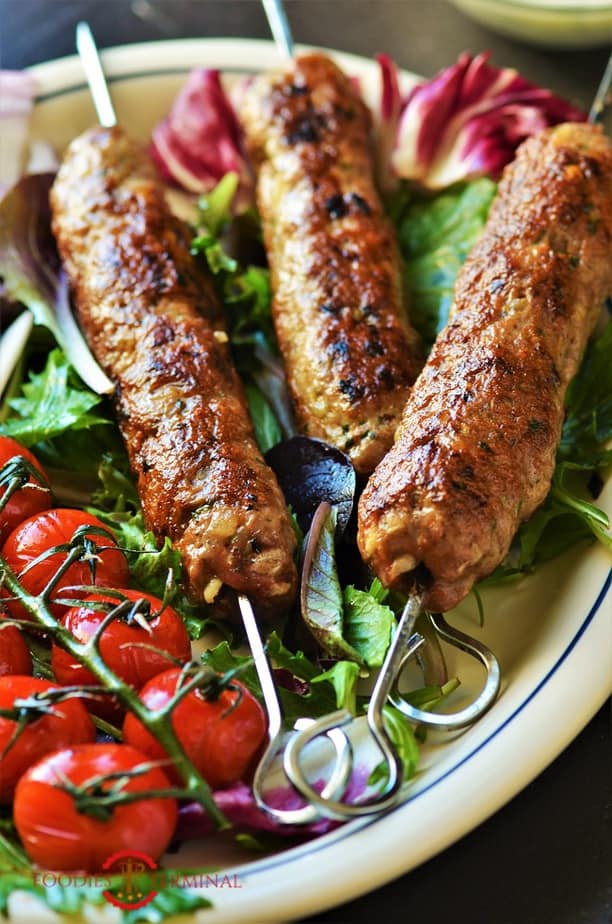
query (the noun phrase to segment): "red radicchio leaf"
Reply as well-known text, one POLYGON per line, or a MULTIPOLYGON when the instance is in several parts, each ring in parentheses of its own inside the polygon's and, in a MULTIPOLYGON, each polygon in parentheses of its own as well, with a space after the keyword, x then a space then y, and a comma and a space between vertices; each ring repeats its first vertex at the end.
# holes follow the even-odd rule
POLYGON ((381 97, 379 133, 377 155, 377 164, 379 184, 383 191, 391 192, 398 181, 391 167, 392 153, 394 148, 399 118, 402 108, 402 97, 400 89, 397 68, 392 59, 387 54, 379 54, 376 58, 380 68, 381 82, 381 97))
MULTIPOLYGON (((317 836, 338 827, 339 822, 323 819, 311 824, 299 826, 280 824, 257 807, 251 789, 241 781, 226 789, 214 792, 215 803, 229 821, 239 830, 258 831, 266 831, 294 837, 298 835, 305 837, 317 836)), ((196 803, 188 803, 180 808, 178 826, 176 835, 179 840, 195 838, 214 833, 214 825, 205 809, 196 803)), ((306 802, 289 786, 280 786, 269 790, 266 794, 266 799, 271 807, 284 810, 294 810, 304 806, 306 802)), ((350 803, 358 802, 366 792, 371 769, 364 765, 358 765, 353 769, 343 801, 350 803)), ((324 781, 317 781, 312 785, 320 792, 324 785, 324 781)))
MULTIPOLYGON (((485 174, 497 179, 505 165, 513 159, 515 150, 524 139, 549 126, 565 121, 585 121, 586 114, 548 91, 537 87, 510 68, 494 68, 488 64, 489 54, 473 57, 462 53, 456 64, 442 71, 431 80, 416 86, 404 101, 398 124, 391 161, 396 176, 417 181, 429 188, 441 188, 471 177, 485 174)), ((383 96, 381 104, 383 111, 389 108, 389 90, 384 87, 392 82, 393 62, 380 62, 383 76, 383 96)))
POLYGON ((275 668, 272 672, 277 685, 283 688, 302 695, 307 695, 311 687, 307 682, 298 678, 285 668, 275 668))
POLYGON ((163 176, 168 180, 193 193, 203 193, 211 190, 226 173, 235 172, 240 178, 243 191, 251 188, 251 180, 241 148, 241 132, 237 118, 223 88, 218 70, 196 69, 191 72, 184 86, 177 96, 167 117, 157 124, 152 133, 151 153, 163 176))

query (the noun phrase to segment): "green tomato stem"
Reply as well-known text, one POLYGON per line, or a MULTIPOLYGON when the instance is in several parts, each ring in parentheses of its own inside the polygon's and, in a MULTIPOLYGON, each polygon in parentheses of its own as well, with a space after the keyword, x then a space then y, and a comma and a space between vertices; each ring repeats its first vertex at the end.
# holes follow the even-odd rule
POLYGON ((185 789, 184 796, 191 798, 203 807, 219 829, 229 828, 230 824, 215 803, 210 787, 186 755, 177 737, 169 715, 151 712, 140 699, 136 692, 119 678, 108 666, 98 650, 98 637, 94 636, 85 644, 78 642, 69 630, 65 628, 50 611, 43 596, 49 589, 49 584, 41 596, 34 596, 22 587, 17 577, 0 555, 0 567, 5 585, 9 591, 34 619, 49 632, 54 641, 86 667, 118 701, 122 706, 136 717, 149 731, 158 742, 175 765, 184 782, 185 789))

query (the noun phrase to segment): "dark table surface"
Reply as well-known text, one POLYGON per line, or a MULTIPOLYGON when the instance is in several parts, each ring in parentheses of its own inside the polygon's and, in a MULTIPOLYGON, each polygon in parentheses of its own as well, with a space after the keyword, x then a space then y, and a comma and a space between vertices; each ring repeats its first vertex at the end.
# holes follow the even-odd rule
MULTIPOLYGON (((610 705, 603 708, 567 750, 535 781, 503 809, 448 850, 411 873, 348 904, 321 913, 308 921, 353 924, 374 920, 428 924, 550 924, 612 924, 612 744, 610 705)), ((609 53, 604 48, 580 52, 544 50, 516 43, 477 26, 441 0, 285 0, 294 33, 300 41, 367 55, 386 50, 404 67, 428 76, 452 62, 461 50, 491 50, 495 64, 515 66, 528 77, 588 107, 609 53)), ((191 36, 269 37, 259 0, 19 0, 0 0, 0 66, 16 69, 74 52, 74 25, 80 18, 89 20, 101 47, 135 41, 191 36)), ((537 747, 537 742, 525 741, 525 748, 537 747)))

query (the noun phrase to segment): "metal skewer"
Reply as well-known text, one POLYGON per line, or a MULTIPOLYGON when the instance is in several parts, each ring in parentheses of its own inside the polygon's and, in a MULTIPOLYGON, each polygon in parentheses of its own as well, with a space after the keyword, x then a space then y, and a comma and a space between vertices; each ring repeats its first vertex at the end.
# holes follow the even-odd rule
POLYGON ((262 4, 275 42, 278 49, 282 56, 288 59, 292 59, 294 55, 294 43, 293 38, 286 14, 281 0, 262 0, 262 4))
POLYGON ((481 661, 487 672, 486 682, 479 696, 465 708, 451 714, 440 714, 419 709, 407 702, 398 690, 398 682, 403 669, 424 643, 424 639, 414 628, 417 618, 424 613, 420 593, 416 592, 409 597, 378 677, 368 706, 367 721, 370 732, 382 754, 388 770, 388 780, 384 790, 368 801, 355 804, 344 803, 316 791, 307 780, 301 762, 303 749, 318 735, 330 731, 334 719, 344 727, 353 717, 335 713, 317 720, 289 741, 285 751, 284 766, 286 774, 300 794, 319 809, 321 814, 337 820, 344 820, 387 810, 400 800, 403 768, 396 750, 385 729, 383 708, 387 699, 410 720, 426 726, 448 731, 461 730, 474 723, 490 709, 498 695, 501 682, 501 669, 495 655, 482 643, 449 626, 440 614, 428 614, 435 632, 445 641, 481 661))
POLYGON ((349 710, 341 710, 314 722, 290 740, 285 750, 284 761, 285 772, 297 790, 324 815, 333 819, 342 820, 383 811, 393 806, 398 800, 403 780, 403 764, 385 727, 383 709, 393 684, 406 661, 415 655, 425 641, 421 635, 414 632, 414 625, 420 611, 420 603, 411 597, 404 608, 393 640, 388 650, 369 702, 367 713, 368 726, 388 768, 387 782, 383 791, 370 801, 357 804, 344 803, 327 796, 325 791, 317 792, 308 782, 302 769, 301 758, 304 748, 318 735, 325 732, 332 734, 333 725, 346 725, 354 720, 349 710))
POLYGON ((77 24, 76 31, 76 44, 78 53, 85 72, 88 84, 100 124, 105 127, 114 127, 117 123, 116 113, 110 95, 106 79, 104 74, 98 49, 90 27, 88 23, 82 21, 77 24))
POLYGON ((607 110, 612 104, 612 53, 611 53, 591 107, 588 118, 588 121, 593 124, 599 123, 607 110))
MULTIPOLYGON (((243 623, 260 683, 268 716, 269 728, 269 742, 254 775, 252 788, 257 805, 270 816, 281 823, 296 825, 311 823, 319 818, 320 814, 313 804, 294 810, 283 810, 274 808, 266 801, 264 784, 272 763, 284 745, 283 716, 270 667, 251 604, 247 597, 239 594, 238 601, 243 623)), ((329 728, 324 729, 318 728, 315 736, 325 733, 334 746, 336 754, 336 762, 332 773, 320 795, 325 804, 330 800, 337 800, 345 790, 350 777, 353 756, 350 741, 340 729, 345 718, 352 719, 351 714, 344 710, 329 715, 329 728)), ((302 718, 295 725, 296 730, 308 729, 315 724, 314 719, 302 718)))

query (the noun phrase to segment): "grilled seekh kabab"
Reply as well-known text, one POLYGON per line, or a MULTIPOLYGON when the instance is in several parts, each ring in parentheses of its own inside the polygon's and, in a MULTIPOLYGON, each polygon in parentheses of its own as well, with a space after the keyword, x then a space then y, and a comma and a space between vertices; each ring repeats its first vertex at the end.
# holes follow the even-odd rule
POLYGON ((257 77, 245 92, 239 106, 247 147, 257 172, 257 198, 271 274, 274 324, 287 375, 298 427, 307 435, 319 438, 347 452, 360 475, 370 473, 391 445, 409 389, 422 366, 419 338, 410 326, 403 306, 400 256, 391 226, 385 216, 374 184, 370 113, 348 77, 328 58, 318 53, 298 57, 285 71, 257 77))
POLYGON ((248 595, 260 610, 280 609, 291 603, 297 586, 293 557, 295 538, 281 490, 258 449, 240 382, 232 365, 222 311, 208 275, 190 256, 190 232, 168 210, 160 184, 142 148, 118 128, 97 128, 76 139, 68 149, 52 190, 53 228, 70 281, 81 326, 98 362, 116 385, 115 403, 118 420, 138 487, 147 526, 160 538, 168 535, 182 557, 192 596, 212 602, 224 584, 248 595))
POLYGON ((485 228, 457 280, 454 309, 408 399, 395 444, 373 474, 360 501, 358 543, 363 556, 386 586, 406 589, 416 577, 425 588, 424 606, 433 611, 445 611, 457 604, 477 581, 490 573, 504 558, 519 525, 533 514, 549 490, 563 421, 565 391, 576 371, 605 299, 612 294, 612 145, 599 129, 587 124, 563 124, 525 141, 505 173, 485 228))

